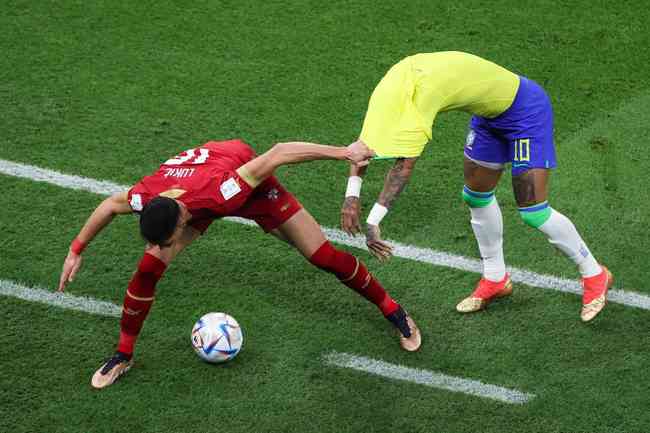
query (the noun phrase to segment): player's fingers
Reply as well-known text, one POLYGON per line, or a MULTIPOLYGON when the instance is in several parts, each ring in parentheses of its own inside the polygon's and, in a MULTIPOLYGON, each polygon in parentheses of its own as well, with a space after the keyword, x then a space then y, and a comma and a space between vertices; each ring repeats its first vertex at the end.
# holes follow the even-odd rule
POLYGON ((369 242, 375 249, 382 250, 390 249, 390 245, 380 240, 374 239, 369 242))
POLYGON ((383 262, 384 261, 388 258, 390 254, 389 254, 384 250, 380 247, 376 241, 374 241, 367 244, 370 252, 379 260, 383 262))
POLYGON ((381 244, 383 249, 384 249, 388 252, 392 254, 393 249, 392 245, 389 244, 385 242, 381 241, 380 240, 380 244, 381 244))
POLYGON ((392 246, 384 242, 380 241, 375 241, 375 243, 374 248, 379 251, 383 254, 388 255, 388 256, 392 254, 392 246))
POLYGON ((369 248, 369 251, 373 257, 375 257, 378 261, 383 262, 384 260, 384 259, 382 255, 371 248, 369 248))
POLYGON ((80 267, 81 262, 79 261, 77 262, 76 262, 72 269, 70 273, 69 281, 73 281, 80 267))
POLYGON ((340 220, 340 226, 342 230, 346 233, 347 233, 347 229, 345 221, 345 218, 343 214, 342 213, 340 220))
POLYGON ((347 234, 351 236, 353 235, 352 231, 351 230, 352 225, 349 223, 348 218, 344 215, 342 215, 341 222, 341 226, 343 231, 347 234))
POLYGON ((59 290, 62 291, 65 289, 66 284, 70 281, 71 267, 66 263, 64 266, 60 279, 59 290))

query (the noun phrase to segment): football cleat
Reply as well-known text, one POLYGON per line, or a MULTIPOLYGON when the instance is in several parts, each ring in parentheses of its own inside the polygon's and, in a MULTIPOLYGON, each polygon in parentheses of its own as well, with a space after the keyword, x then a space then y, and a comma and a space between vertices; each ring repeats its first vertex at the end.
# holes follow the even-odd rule
POLYGON ((588 322, 595 318, 605 306, 607 301, 607 293, 613 284, 613 275, 605 266, 601 266, 602 272, 595 276, 582 279, 583 290, 583 304, 581 312, 581 321, 588 322))
POLYGON ((414 321, 402 307, 400 306, 397 310, 385 317, 397 328, 399 332, 400 344, 403 349, 410 352, 417 351, 421 345, 421 334, 417 326, 414 321))
POLYGON ((493 282, 483 278, 480 279, 474 292, 468 297, 464 299, 456 305, 456 310, 461 313, 470 313, 479 311, 486 308, 488 304, 494 300, 494 299, 511 295, 513 289, 511 280, 509 274, 506 274, 503 280, 499 282, 493 282))
POLYGON ((102 389, 112 384, 132 367, 133 361, 129 356, 121 352, 116 352, 100 369, 96 371, 92 378, 91 383, 92 386, 97 389, 102 389))

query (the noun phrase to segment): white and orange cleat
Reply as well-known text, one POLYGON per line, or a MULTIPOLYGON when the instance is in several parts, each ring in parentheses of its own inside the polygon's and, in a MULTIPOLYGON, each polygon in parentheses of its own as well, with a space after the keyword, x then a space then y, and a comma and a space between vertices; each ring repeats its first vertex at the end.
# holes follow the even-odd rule
POLYGON ((91 380, 91 385, 97 389, 102 389, 112 384, 120 377, 128 371, 133 366, 133 360, 126 355, 120 352, 116 352, 116 354, 111 358, 99 369, 95 372, 91 380))
POLYGON ((404 350, 411 352, 417 351, 421 345, 421 334, 419 329, 412 318, 405 312, 401 306, 397 310, 386 317, 397 329, 399 331, 400 345, 404 350))
POLYGON ((489 303, 495 299, 511 295, 513 289, 510 275, 506 273, 505 277, 499 282, 490 281, 483 278, 480 279, 474 292, 468 297, 464 299, 456 305, 456 310, 461 313, 470 313, 479 311, 485 309, 489 303))
POLYGON ((607 291, 612 287, 614 279, 612 274, 606 267, 601 265, 602 272, 595 276, 582 279, 583 291, 583 304, 580 317, 583 322, 588 322, 595 318, 602 310, 605 306, 607 301, 607 291))

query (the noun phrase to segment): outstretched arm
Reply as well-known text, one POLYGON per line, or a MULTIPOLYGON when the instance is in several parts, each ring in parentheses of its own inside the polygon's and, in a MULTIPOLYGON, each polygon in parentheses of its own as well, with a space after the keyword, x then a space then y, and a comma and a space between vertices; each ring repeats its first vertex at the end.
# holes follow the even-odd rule
POLYGON ((356 165, 366 165, 368 161, 375 153, 362 143, 357 142, 345 147, 330 146, 303 142, 289 142, 276 144, 268 151, 245 164, 236 171, 250 185, 254 187, 270 176, 279 166, 288 164, 327 159, 347 160, 356 165))
POLYGON ((63 291, 67 283, 73 280, 81 265, 82 260, 81 253, 88 243, 106 226, 112 221, 115 215, 122 214, 131 213, 132 209, 129 205, 127 192, 121 192, 113 195, 103 201, 93 212, 84 225, 80 232, 71 245, 67 256, 64 262, 59 285, 58 290, 63 291))
POLYGON ((375 257, 381 261, 389 259, 392 254, 392 247, 382 240, 379 224, 394 202, 404 189, 410 178, 418 157, 414 158, 398 158, 394 165, 388 173, 385 180, 384 187, 377 202, 373 207, 367 219, 366 242, 369 250, 375 257))

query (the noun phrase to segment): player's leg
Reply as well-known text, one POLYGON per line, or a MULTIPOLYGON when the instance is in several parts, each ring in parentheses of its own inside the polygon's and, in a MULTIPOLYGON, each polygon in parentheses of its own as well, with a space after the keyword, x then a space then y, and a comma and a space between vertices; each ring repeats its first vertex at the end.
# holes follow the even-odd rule
POLYGON ((463 199, 470 208, 472 228, 476 237, 483 264, 483 277, 491 281, 501 281, 505 275, 505 266, 503 254, 503 225, 501 211, 495 196, 495 191, 503 170, 496 167, 490 168, 483 166, 465 157, 464 162, 464 180, 463 199))
POLYGON ((351 288, 378 307, 384 316, 394 324, 401 334, 400 343, 405 350, 412 351, 417 350, 421 343, 420 333, 414 321, 405 312, 399 304, 395 302, 359 259, 344 251, 336 249, 325 237, 319 225, 315 220, 305 209, 301 209, 285 222, 278 227, 279 232, 306 258, 314 265, 321 269, 333 274, 345 285, 351 288))
POLYGON ((501 211, 495 195, 496 187, 501 177, 507 156, 507 149, 501 139, 493 135, 485 125, 485 119, 473 117, 465 148, 463 199, 469 207, 471 216, 471 224, 479 249, 482 260, 483 270, 482 276, 473 292, 456 306, 457 311, 464 313, 476 312, 486 307, 491 300, 511 293, 512 285, 506 272, 503 250, 503 225, 501 211))
POLYGON ((138 337, 155 298, 156 285, 161 278, 167 267, 182 250, 199 236, 200 232, 188 226, 184 231, 180 240, 170 247, 148 246, 131 279, 127 288, 123 303, 119 340, 116 352, 93 376, 91 382, 92 386, 99 389, 110 385, 131 368, 134 348, 138 337))
POLYGON ((583 321, 590 321, 601 311, 605 304, 607 290, 612 282, 611 274, 600 266, 570 220, 559 212, 551 208, 548 202, 548 182, 551 169, 557 166, 554 142, 554 117, 550 99, 542 87, 533 81, 522 77, 515 106, 510 118, 499 119, 510 144, 509 155, 512 166, 513 187, 520 214, 528 226, 538 229, 546 235, 547 239, 575 263, 583 278, 583 306, 581 317, 583 321))
POLYGON ((537 168, 513 175, 513 188, 520 214, 525 223, 531 227, 538 229, 547 236, 549 241, 575 263, 582 276, 584 290, 581 317, 583 321, 592 320, 604 307, 606 300, 606 293, 613 281, 612 274, 598 263, 570 219, 551 207, 548 202, 548 187, 550 170, 537 168))

